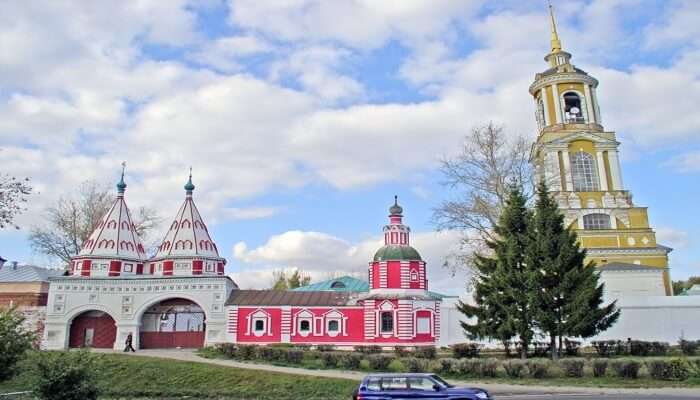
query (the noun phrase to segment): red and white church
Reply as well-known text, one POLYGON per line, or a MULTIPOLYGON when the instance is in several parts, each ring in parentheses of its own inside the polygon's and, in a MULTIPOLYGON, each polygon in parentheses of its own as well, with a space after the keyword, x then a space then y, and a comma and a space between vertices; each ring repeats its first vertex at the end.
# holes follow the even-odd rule
POLYGON ((369 263, 367 288, 355 290, 339 290, 334 284, 322 290, 285 291, 267 290, 240 290, 234 281, 224 273, 225 259, 221 257, 193 200, 194 187, 191 175, 185 187, 185 198, 155 255, 149 258, 139 238, 125 199, 126 186, 123 170, 114 203, 71 263, 69 275, 50 278, 43 347, 47 349, 63 349, 71 347, 121 348, 127 336, 132 334, 136 348, 194 348, 222 342, 256 344, 287 343, 353 345, 414 346, 437 344, 440 334, 440 308, 442 297, 429 291, 425 263, 418 252, 410 244, 410 228, 403 224, 403 210, 396 200, 390 209, 389 222, 384 228, 385 245, 379 249, 369 263))

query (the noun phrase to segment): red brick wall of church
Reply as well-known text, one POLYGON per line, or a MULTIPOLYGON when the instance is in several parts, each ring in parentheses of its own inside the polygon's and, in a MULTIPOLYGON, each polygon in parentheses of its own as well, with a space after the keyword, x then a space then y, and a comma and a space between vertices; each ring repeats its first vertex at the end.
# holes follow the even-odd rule
POLYGON ((329 307, 327 308, 292 308, 291 330, 298 330, 298 322, 296 322, 297 326, 292 326, 296 323, 294 316, 302 310, 307 310, 313 313, 315 317, 321 317, 326 313, 332 310, 336 310, 343 314, 343 316, 348 318, 346 321, 346 336, 341 333, 334 337, 326 334, 325 320, 320 321, 321 326, 316 327, 317 335, 312 333, 307 336, 303 336, 297 332, 291 338, 291 342, 300 343, 337 343, 350 342, 354 343, 364 341, 364 309, 360 307, 344 308, 346 307, 333 308, 329 307))

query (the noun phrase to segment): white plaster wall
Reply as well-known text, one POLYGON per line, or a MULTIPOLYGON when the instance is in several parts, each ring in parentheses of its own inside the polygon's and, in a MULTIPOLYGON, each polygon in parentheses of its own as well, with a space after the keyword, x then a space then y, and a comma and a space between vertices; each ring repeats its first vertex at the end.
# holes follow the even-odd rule
POLYGON ((636 340, 661 341, 675 344, 682 335, 687 339, 700 340, 700 296, 629 296, 618 299, 618 305, 621 311, 621 316, 617 323, 607 331, 590 340, 624 339, 631 338, 636 340))
POLYGON ((655 269, 650 268, 648 271, 607 271, 603 270, 600 275, 601 281, 605 283, 605 287, 606 295, 612 298, 619 298, 643 296, 665 296, 665 291, 663 275, 663 270, 655 269))
POLYGON ((206 314, 206 325, 205 344, 224 342, 226 338, 226 320, 224 304, 235 283, 225 276, 182 277, 156 278, 149 277, 130 279, 119 278, 93 279, 86 277, 72 277, 51 279, 46 316, 46 323, 42 347, 46 349, 64 349, 68 347, 71 320, 84 311, 95 310, 106 312, 115 320, 117 327, 117 335, 114 348, 119 350, 122 346, 129 332, 133 334, 134 346, 138 348, 139 328, 142 314, 146 309, 154 304, 167 299, 182 298, 196 302, 206 314))
MULTIPOLYGON (((617 304, 621 311, 621 317, 615 325, 601 334, 585 341, 621 339, 631 338, 636 340, 661 341, 675 344, 682 335, 687 339, 700 340, 700 296, 628 296, 617 297, 617 304)), ((439 346, 446 346, 457 343, 463 343, 469 341, 464 334, 459 322, 466 319, 456 308, 456 299, 445 299, 442 305, 442 324, 439 346)), ((482 341, 483 346, 490 347, 500 345, 494 342, 482 341)), ((608 296, 605 304, 616 299, 608 296)))

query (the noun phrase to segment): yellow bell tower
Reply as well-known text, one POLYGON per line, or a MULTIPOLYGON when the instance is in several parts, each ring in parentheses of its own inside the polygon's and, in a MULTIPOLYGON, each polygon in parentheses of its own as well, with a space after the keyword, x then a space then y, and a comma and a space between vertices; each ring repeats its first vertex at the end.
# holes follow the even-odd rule
POLYGON ((604 131, 596 92, 599 81, 571 64, 571 54, 563 51, 553 11, 550 4, 551 32, 551 51, 544 59, 550 64, 547 70, 537 74, 529 90, 534 99, 539 133, 531 155, 538 179, 545 179, 565 216, 566 223, 577 231, 582 245, 587 249, 588 256, 601 268, 615 268, 658 273, 667 296, 672 294, 668 265, 668 253, 673 249, 657 244, 655 234, 649 225, 646 207, 634 206, 631 194, 623 184, 618 153, 619 143, 614 132, 604 131))

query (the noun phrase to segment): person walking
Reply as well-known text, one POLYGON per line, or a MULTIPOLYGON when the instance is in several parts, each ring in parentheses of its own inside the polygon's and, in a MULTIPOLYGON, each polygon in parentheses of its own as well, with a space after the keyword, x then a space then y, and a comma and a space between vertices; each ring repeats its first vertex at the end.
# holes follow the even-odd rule
POLYGON ((132 344, 133 342, 133 337, 132 333, 129 333, 126 338, 124 352, 128 352, 130 350, 131 352, 135 352, 135 350, 132 344))

